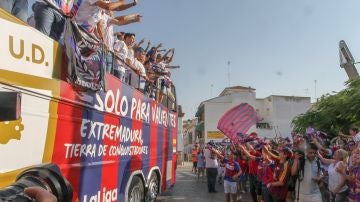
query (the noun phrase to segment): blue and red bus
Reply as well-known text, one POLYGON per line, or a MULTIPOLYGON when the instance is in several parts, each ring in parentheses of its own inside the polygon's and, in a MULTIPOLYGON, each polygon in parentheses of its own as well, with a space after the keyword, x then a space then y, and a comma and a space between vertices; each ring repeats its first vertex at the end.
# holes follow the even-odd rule
POLYGON ((0 187, 4 187, 14 182, 17 175, 25 169, 37 165, 49 163, 56 164, 60 169, 62 174, 71 184, 73 191, 73 201, 154 201, 157 195, 171 186, 175 183, 177 123, 177 114, 174 105, 170 108, 146 96, 136 89, 122 82, 110 74, 106 75, 106 88, 98 91, 81 91, 66 81, 66 58, 60 45, 35 29, 27 25, 0 9, 0 39, 1 43, 0 52, 0 103, 7 103, 15 107, 16 114, 7 113, 5 104, 0 109, 0 187), (11 97, 16 97, 10 103, 11 97))

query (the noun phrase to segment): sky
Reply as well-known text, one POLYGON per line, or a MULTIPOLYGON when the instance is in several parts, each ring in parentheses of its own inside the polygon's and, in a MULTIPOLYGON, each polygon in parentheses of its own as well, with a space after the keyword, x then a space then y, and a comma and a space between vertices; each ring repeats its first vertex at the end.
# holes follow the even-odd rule
POLYGON ((337 92, 345 88, 344 83, 347 79, 345 71, 339 67, 338 43, 341 39, 346 41, 355 59, 360 61, 360 2, 355 0, 338 1, 331 0, 223 0, 139 0, 139 4, 135 7, 122 12, 116 12, 116 16, 132 13, 140 13, 143 17, 142 22, 117 28, 118 31, 135 32, 138 40, 142 38, 150 39, 153 44, 163 43, 165 48, 176 48, 174 64, 182 67, 172 71, 172 77, 177 89, 178 104, 182 105, 185 113, 185 118, 192 118, 201 102, 210 98, 218 96, 225 87, 229 86, 228 69, 230 73, 230 86, 250 86, 256 89, 256 97, 261 98, 271 95, 310 96, 313 100, 323 94, 337 92))

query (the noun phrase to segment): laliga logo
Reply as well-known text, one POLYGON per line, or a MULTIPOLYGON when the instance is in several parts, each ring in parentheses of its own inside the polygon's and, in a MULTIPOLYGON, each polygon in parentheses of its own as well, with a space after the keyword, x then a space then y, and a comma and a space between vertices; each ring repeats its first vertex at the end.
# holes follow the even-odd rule
POLYGON ((25 130, 24 129, 24 125, 22 124, 22 120, 21 118, 18 120, 14 121, 10 121, 0 122, 0 144, 6 144, 12 139, 20 140, 21 138, 21 131, 25 130))
POLYGON ((44 64, 45 66, 49 66, 49 64, 46 60, 45 62, 45 54, 43 48, 36 44, 31 43, 31 55, 29 56, 24 56, 25 49, 24 46, 24 40, 22 39, 20 39, 20 47, 16 49, 17 51, 14 50, 14 38, 13 36, 9 36, 9 51, 12 56, 17 59, 21 59, 25 57, 25 58, 27 62, 31 62, 37 64, 44 64))

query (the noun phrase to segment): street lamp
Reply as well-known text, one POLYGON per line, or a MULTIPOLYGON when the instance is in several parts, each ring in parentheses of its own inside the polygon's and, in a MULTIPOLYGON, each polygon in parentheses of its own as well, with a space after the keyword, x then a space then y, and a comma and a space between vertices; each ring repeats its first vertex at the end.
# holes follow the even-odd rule
POLYGON ((359 77, 359 75, 356 69, 355 64, 357 64, 354 59, 350 51, 345 42, 346 41, 341 40, 339 43, 339 48, 340 64, 341 68, 344 68, 349 78, 349 80, 351 80, 359 77))

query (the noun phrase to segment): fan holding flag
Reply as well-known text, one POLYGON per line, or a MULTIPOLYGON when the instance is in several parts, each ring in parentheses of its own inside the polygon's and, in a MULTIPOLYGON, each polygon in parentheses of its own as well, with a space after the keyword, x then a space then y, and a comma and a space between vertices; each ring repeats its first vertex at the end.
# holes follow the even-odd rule
POLYGON ((241 103, 228 111, 221 117, 218 123, 217 128, 221 131, 232 141, 236 143, 251 139, 256 139, 253 133, 251 137, 246 135, 249 129, 259 121, 262 120, 257 114, 253 107, 247 103, 241 103))

